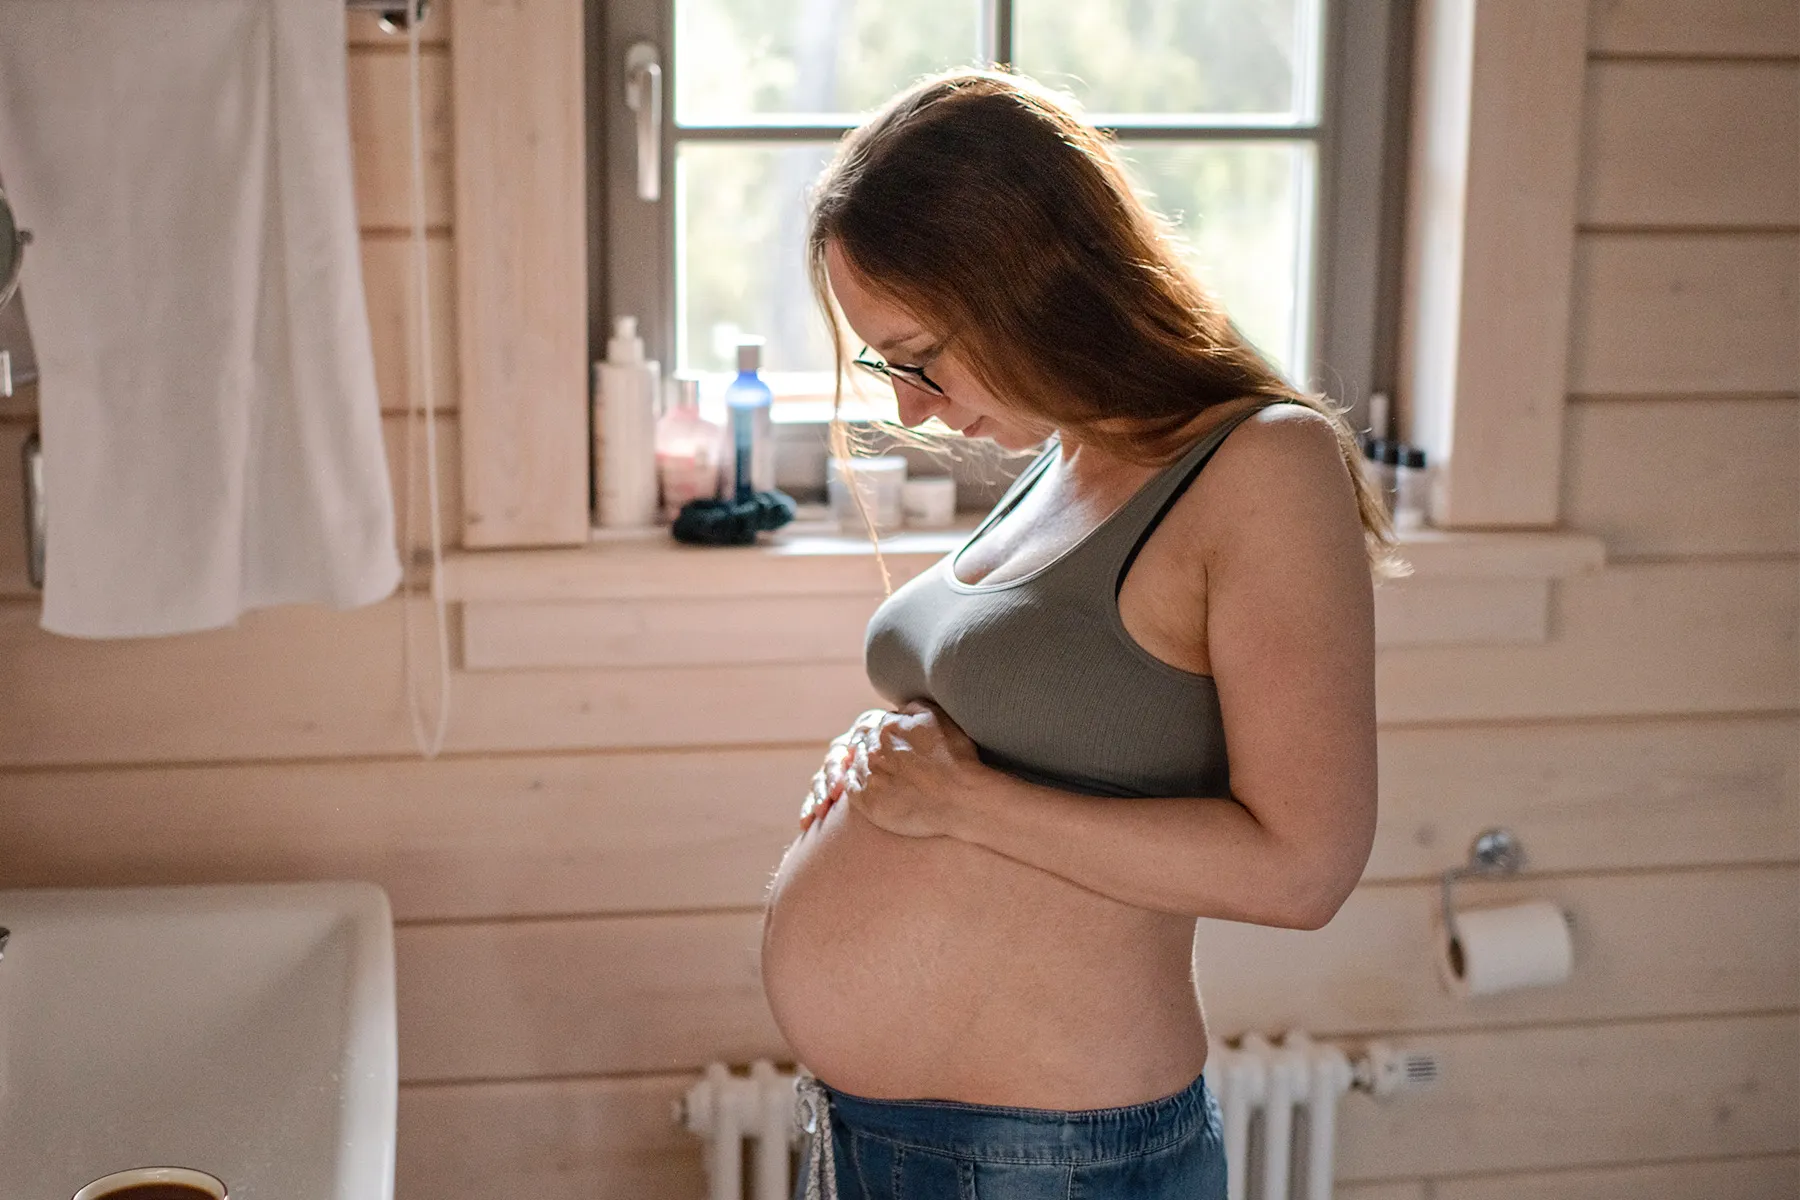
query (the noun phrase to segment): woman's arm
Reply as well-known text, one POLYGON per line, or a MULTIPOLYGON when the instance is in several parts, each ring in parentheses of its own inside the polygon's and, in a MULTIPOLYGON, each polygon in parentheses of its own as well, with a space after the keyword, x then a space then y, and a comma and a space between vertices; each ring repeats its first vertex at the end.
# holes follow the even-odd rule
POLYGON ((1037 785, 997 772, 996 778, 971 791, 954 836, 1049 872, 1108 897, 1140 908, 1290 928, 1317 929, 1331 914, 1316 911, 1298 883, 1308 874, 1308 865, 1284 849, 1245 807, 1230 799, 1207 797, 1126 799, 1093 797, 1037 785))
POLYGON ((1127 903, 1167 911, 1307 929, 1328 923, 1359 880, 1372 846, 1377 809, 1372 585, 1352 486, 1327 422, 1292 406, 1276 406, 1248 419, 1228 437, 1182 501, 1205 505, 1207 527, 1220 531, 1201 551, 1206 573, 1206 644, 1222 707, 1233 797, 1096 799, 1034 785, 997 771, 971 775, 948 832, 1127 903))
MULTIPOLYGON (((1353 490, 1331 429, 1319 416, 1283 406, 1256 414, 1233 432, 1165 521, 1190 504, 1206 516, 1194 561, 1205 573, 1205 644, 1220 702, 1232 779, 1232 797, 1099 799, 1030 783, 982 764, 969 737, 934 706, 913 702, 870 727, 841 772, 842 793, 859 814, 885 830, 911 837, 954 836, 1125 902, 1164 911, 1307 929, 1327 924, 1359 880, 1372 846, 1376 812, 1372 586, 1353 490)), ((819 813, 837 796, 840 772, 828 769, 822 785, 819 813)))

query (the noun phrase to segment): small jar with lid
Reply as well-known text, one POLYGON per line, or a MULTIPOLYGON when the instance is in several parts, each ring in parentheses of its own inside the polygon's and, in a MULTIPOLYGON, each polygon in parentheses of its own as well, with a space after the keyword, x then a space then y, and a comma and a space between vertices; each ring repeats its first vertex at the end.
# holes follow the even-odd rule
POLYGON ((1422 446, 1398 445, 1397 461, 1394 467, 1395 488, 1392 511, 1394 527, 1398 531, 1418 530, 1425 526, 1429 503, 1431 482, 1426 453, 1422 446))
POLYGON ((828 459, 828 497, 831 511, 841 530, 866 533, 871 526, 877 535, 898 531, 904 523, 904 487, 907 471, 907 460, 898 454, 870 457, 852 457, 847 460, 833 456, 828 459), (853 485, 863 504, 859 511, 856 497, 851 494, 853 485))
POLYGON ((1363 465, 1368 482, 1379 498, 1385 512, 1392 516, 1395 510, 1397 485, 1397 475, 1401 454, 1401 444, 1395 441, 1377 438, 1367 442, 1363 465))

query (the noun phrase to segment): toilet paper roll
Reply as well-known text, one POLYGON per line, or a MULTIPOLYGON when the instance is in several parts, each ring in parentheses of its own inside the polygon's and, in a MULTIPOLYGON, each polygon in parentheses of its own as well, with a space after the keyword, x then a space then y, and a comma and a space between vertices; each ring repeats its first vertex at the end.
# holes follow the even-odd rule
POLYGON ((1438 965, 1446 987, 1459 998, 1564 982, 1572 974, 1573 956, 1570 929, 1561 907, 1550 901, 1535 901, 1511 906, 1458 910, 1455 918, 1459 937, 1455 946, 1438 917, 1438 965))

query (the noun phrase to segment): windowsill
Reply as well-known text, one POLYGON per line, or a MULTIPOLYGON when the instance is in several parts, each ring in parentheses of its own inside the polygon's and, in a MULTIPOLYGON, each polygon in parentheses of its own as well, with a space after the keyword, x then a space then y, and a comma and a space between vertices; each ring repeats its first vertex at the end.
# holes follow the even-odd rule
MULTIPOLYGON (((799 519, 750 547, 698 547, 673 542, 666 529, 599 532, 586 548, 460 552, 447 560, 439 580, 445 598, 462 604, 460 663, 465 670, 673 667, 757 667, 782 663, 859 661, 866 618, 885 590, 869 539, 836 530, 820 505, 806 505, 799 519)), ((1400 550, 1414 565, 1414 575, 1376 591, 1375 634, 1379 649, 1543 643, 1551 639, 1551 585, 1559 578, 1600 568, 1604 545, 1593 536, 1553 532, 1452 532, 1428 530, 1403 537, 1400 550)), ((897 587, 964 543, 984 514, 965 511, 949 529, 893 533, 881 541, 890 586, 897 587)))
MULTIPOLYGON (((882 594, 881 578, 868 537, 839 531, 819 504, 801 504, 796 520, 747 546, 693 546, 674 541, 666 525, 627 531, 595 530, 587 547, 457 552, 447 558, 437 585, 446 600, 465 603, 527 603, 842 594, 882 594)), ((948 529, 903 531, 881 538, 881 552, 897 584, 960 545, 985 514, 960 512, 948 529)))
MULTIPOLYGON (((665 525, 639 531, 596 531, 588 547, 456 552, 447 559, 437 584, 447 601, 469 603, 518 603, 840 594, 881 594, 881 579, 868 537, 838 531, 820 505, 801 505, 799 519, 746 547, 701 547, 674 542, 665 525)), ((1415 570, 1399 587, 1483 581, 1542 582, 1599 569, 1605 562, 1604 543, 1593 535, 1560 531, 1450 531, 1429 529, 1401 535, 1400 552, 1415 570)), ((965 512, 948 529, 903 531, 881 538, 882 555, 896 584, 960 546, 985 514, 965 512)))

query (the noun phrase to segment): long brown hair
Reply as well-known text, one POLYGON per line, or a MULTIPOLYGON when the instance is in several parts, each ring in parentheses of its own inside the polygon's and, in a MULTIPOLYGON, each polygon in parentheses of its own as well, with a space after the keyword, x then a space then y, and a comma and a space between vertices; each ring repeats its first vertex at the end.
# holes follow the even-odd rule
POLYGON ((827 244, 834 241, 857 276, 907 309, 940 337, 954 335, 962 361, 994 396, 1125 461, 1161 468, 1191 445, 1195 417, 1212 407, 1252 396, 1296 401, 1331 421, 1356 494, 1372 571, 1378 580, 1408 571, 1394 555, 1392 527, 1360 467, 1361 454, 1344 412, 1324 396, 1300 393, 1251 345, 1187 266, 1169 224, 1139 198, 1108 138, 1081 118, 1075 102, 1015 73, 965 68, 927 78, 897 95, 846 138, 814 188, 807 248, 810 280, 832 335, 838 378, 831 441, 839 457, 850 457, 850 439, 838 414, 847 362, 844 331, 831 297, 825 263, 827 244))

